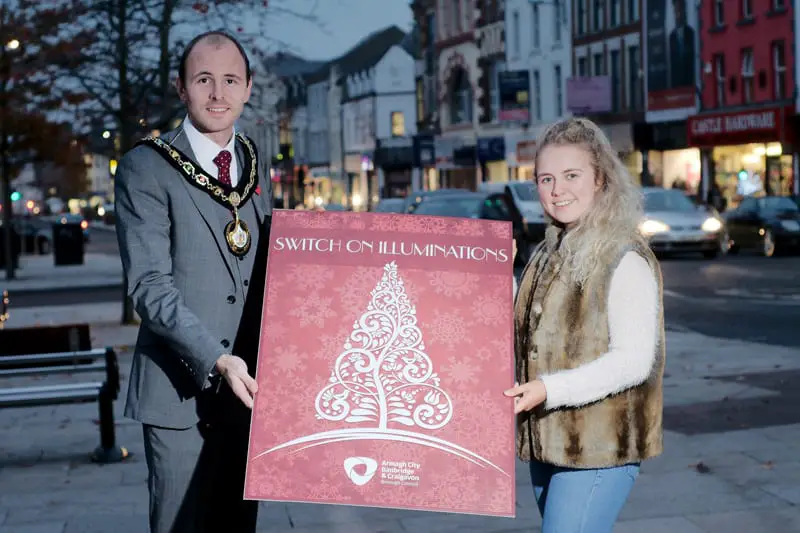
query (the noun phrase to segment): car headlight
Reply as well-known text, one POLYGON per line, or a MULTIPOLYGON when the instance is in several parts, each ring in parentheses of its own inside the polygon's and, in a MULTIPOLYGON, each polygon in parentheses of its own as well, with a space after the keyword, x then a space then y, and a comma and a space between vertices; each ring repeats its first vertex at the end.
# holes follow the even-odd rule
POLYGON ((669 231, 669 226, 661 222, 654 220, 644 220, 639 226, 639 231, 645 235, 652 235, 669 231))
POLYGON ((793 220, 781 220, 780 223, 784 230, 792 232, 796 232, 800 231, 800 222, 793 220))
POLYGON ((704 221, 701 227, 703 231, 708 232, 716 232, 722 228, 722 224, 717 218, 711 217, 704 221))

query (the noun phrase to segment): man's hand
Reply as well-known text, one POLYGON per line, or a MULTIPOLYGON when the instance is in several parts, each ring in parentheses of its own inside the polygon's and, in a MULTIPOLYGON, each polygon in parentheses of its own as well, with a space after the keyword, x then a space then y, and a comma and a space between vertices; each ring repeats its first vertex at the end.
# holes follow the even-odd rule
POLYGON ((216 363, 216 368, 220 375, 223 376, 234 393, 248 408, 253 408, 253 396, 257 391, 258 387, 256 382, 248 373, 247 365, 244 360, 237 356, 225 354, 221 356, 216 363))
POLYGON ((515 397, 515 402, 514 411, 517 415, 523 411, 529 411, 546 401, 547 395, 546 389, 544 383, 540 380, 535 380, 521 385, 515 384, 515 387, 505 391, 504 394, 508 397, 515 397))

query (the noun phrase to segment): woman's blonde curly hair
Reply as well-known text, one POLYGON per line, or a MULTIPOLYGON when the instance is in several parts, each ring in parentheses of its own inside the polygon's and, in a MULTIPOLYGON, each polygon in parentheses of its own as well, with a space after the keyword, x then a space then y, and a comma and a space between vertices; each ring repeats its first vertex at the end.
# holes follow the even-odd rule
MULTIPOLYGON (((559 121, 547 127, 537 143, 536 164, 544 149, 551 145, 576 145, 585 148, 590 154, 596 177, 600 181, 601 186, 589 211, 560 240, 559 250, 570 262, 575 279, 580 282, 588 275, 601 249, 606 243, 619 239, 641 239, 638 227, 643 217, 643 198, 641 190, 619 158, 603 131, 593 122, 584 118, 573 117, 559 121)), ((551 220, 552 224, 562 230, 556 222, 551 220)))

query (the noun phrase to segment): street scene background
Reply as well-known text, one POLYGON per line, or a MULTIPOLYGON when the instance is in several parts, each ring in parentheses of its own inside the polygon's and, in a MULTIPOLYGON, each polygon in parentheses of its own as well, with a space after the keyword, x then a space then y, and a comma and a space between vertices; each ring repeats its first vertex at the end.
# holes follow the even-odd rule
MULTIPOLYGON (((254 139, 270 167, 276 209, 388 212, 481 218, 511 221, 521 255, 516 275, 545 223, 532 182, 536 138, 547 123, 577 113, 599 123, 646 196, 643 230, 660 256, 667 337, 663 456, 645 463, 615 533, 800 532, 800 255, 800 223, 795 85, 797 2, 716 2, 616 0, 566 2, 383 0, 193 2, 113 0, 67 3, 18 1, 0 4, 0 99, 3 185, 0 290, 9 294, 1 309, 0 357, 19 349, 20 341, 42 353, 68 351, 78 344, 116 350, 121 394, 112 402, 116 446, 125 448, 125 460, 92 461, 104 423, 96 401, 0 408, 0 533, 142 532, 147 528, 148 497, 141 425, 121 415, 139 320, 126 301, 114 223, 114 174, 118 160, 140 136, 172 129, 184 116, 172 88, 178 54, 189 37, 210 28, 223 28, 243 39, 255 69, 254 95, 238 127, 254 139), (88 339, 51 338, 43 332, 77 324, 88 327, 88 339), (668 59, 666 69, 648 64, 650 54, 668 59), (679 72, 689 56, 696 63, 679 72)), ((261 503, 259 532, 537 532, 541 524, 526 465, 517 462, 516 519, 307 504, 261 503)), ((17 376, 0 372, 0 393, 16 388, 103 381, 105 371, 17 376)))

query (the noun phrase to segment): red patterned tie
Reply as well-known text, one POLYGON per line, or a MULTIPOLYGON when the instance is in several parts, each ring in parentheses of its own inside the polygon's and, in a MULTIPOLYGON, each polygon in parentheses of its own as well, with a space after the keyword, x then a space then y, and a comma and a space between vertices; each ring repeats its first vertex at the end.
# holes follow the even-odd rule
POLYGON ((230 168, 232 160, 232 155, 228 150, 223 150, 212 160, 217 166, 219 170, 217 180, 226 185, 231 185, 230 168))

